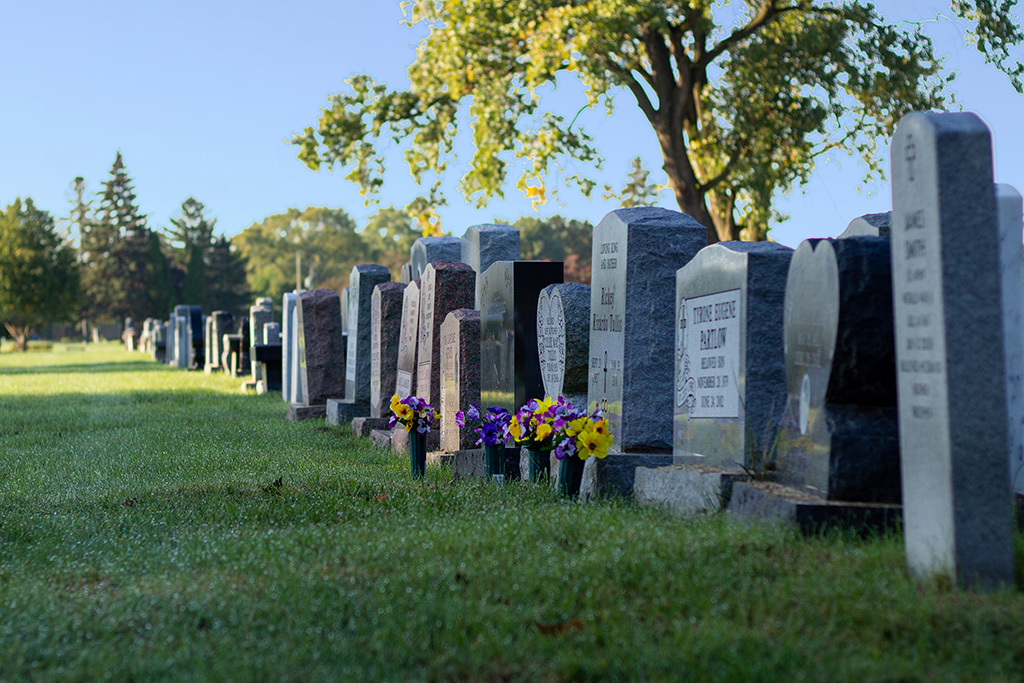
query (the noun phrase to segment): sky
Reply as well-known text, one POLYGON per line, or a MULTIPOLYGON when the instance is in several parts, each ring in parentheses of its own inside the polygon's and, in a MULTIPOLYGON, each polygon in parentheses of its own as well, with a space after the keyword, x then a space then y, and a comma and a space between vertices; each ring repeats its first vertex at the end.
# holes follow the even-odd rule
MULTIPOLYGON (((365 72, 395 88, 408 84, 406 72, 425 30, 403 26, 399 1, 301 0, 286 2, 199 0, 122 0, 8 2, 4 3, 0 50, 0 207, 25 196, 58 217, 68 215, 71 180, 82 175, 91 194, 101 189, 119 149, 134 183, 138 204, 153 228, 165 228, 189 195, 198 198, 217 221, 217 233, 233 235, 265 217, 291 207, 324 206, 344 208, 362 226, 378 206, 367 207, 344 172, 313 172, 300 163, 288 138, 314 123, 329 94, 344 90, 346 77, 365 72)), ((987 64, 964 39, 963 22, 954 21, 946 3, 911 0, 881 0, 876 6, 890 19, 924 23, 948 69, 959 74, 952 87, 958 108, 978 113, 993 129, 995 179, 1024 190, 1024 96, 1015 92, 1005 76, 987 64)), ((776 208, 791 217, 771 230, 771 238, 794 248, 805 238, 837 235, 857 216, 891 209, 890 189, 886 182, 862 183, 867 168, 858 158, 821 158, 808 186, 778 200, 776 208)), ((664 182, 655 136, 627 93, 620 94, 612 117, 601 107, 585 111, 579 119, 605 158, 602 170, 594 173, 600 184, 623 185, 630 160, 639 154, 652 171, 652 182, 664 182)), ((468 226, 527 215, 560 215, 596 222, 617 206, 596 194, 590 200, 569 188, 537 212, 510 182, 504 200, 493 200, 484 210, 468 205, 456 191, 457 175, 445 182, 450 205, 441 210, 442 227, 458 237, 468 226)), ((392 151, 380 205, 402 207, 419 193, 396 150, 392 151)), ((552 108, 570 119, 585 101, 582 89, 568 82, 549 95, 552 108)), ((468 139, 456 148, 465 160, 472 154, 468 139)), ((665 191, 659 205, 676 209, 671 194, 665 191)), ((883 167, 888 168, 887 145, 881 145, 883 167)))

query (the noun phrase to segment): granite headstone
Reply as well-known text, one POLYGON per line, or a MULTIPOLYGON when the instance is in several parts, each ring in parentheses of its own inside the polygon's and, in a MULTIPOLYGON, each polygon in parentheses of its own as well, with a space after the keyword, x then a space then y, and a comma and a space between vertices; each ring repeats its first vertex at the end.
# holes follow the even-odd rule
POLYGON ((509 225, 485 224, 469 227, 461 239, 461 260, 472 267, 477 274, 475 301, 478 308, 480 303, 479 293, 482 280, 480 276, 495 262, 519 260, 521 255, 520 246, 520 235, 517 229, 509 225))
POLYGON ((440 396, 441 348, 440 327, 449 312, 463 308, 474 308, 476 274, 468 264, 448 261, 436 261, 427 264, 422 274, 419 313, 420 324, 417 346, 417 395, 435 407, 439 407, 440 396))
POLYGON ((370 320, 371 332, 370 409, 370 416, 374 418, 390 418, 390 400, 395 391, 404 295, 407 284, 386 282, 376 286, 372 295, 370 320))
POLYGON ((417 390, 416 384, 417 366, 417 350, 419 331, 420 285, 417 279, 408 284, 403 293, 403 309, 400 327, 398 356, 396 370, 396 384, 395 391, 402 399, 414 394, 417 390))
POLYGON ((440 429, 440 450, 451 452, 476 448, 476 437, 471 429, 460 430, 455 421, 455 413, 460 410, 466 411, 472 403, 480 404, 480 311, 464 308, 449 312, 440 328, 441 361, 440 394, 440 411, 442 415, 440 429))
POLYGON ((587 405, 591 287, 581 283, 571 282, 546 286, 539 295, 537 309, 537 333, 540 370, 545 397, 563 396, 573 406, 585 409, 587 405))
POLYGON ((440 261, 455 262, 460 262, 462 255, 462 242, 460 238, 448 236, 439 236, 435 237, 421 237, 416 240, 410 250, 410 259, 412 267, 411 279, 420 279, 428 263, 440 261))

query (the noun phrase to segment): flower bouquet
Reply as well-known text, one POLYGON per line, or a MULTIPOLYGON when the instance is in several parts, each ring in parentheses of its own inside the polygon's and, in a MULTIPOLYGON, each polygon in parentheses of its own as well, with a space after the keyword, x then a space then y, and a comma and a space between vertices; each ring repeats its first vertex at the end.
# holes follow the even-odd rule
POLYGON ((410 434, 410 456, 412 473, 414 477, 424 476, 425 472, 426 446, 426 435, 437 425, 440 415, 434 408, 423 399, 412 395, 402 399, 396 394, 392 396, 390 407, 393 413, 389 422, 389 427, 394 429, 400 422, 410 434))
POLYGON ((578 491, 583 462, 590 457, 604 458, 612 441, 607 422, 599 409, 589 416, 584 410, 572 407, 563 397, 549 398, 542 400, 533 399, 521 408, 511 420, 509 431, 515 441, 527 447, 530 453, 530 478, 535 481, 548 471, 551 451, 560 462, 560 489, 571 495, 578 491), (570 482, 575 479, 575 488, 570 482))
POLYGON ((485 454, 487 477, 501 477, 499 482, 503 481, 504 473, 504 454, 505 444, 509 438, 509 425, 512 417, 509 411, 494 405, 485 412, 481 412, 480 407, 474 403, 465 412, 460 410, 456 413, 455 420, 459 428, 464 429, 469 424, 477 436, 476 444, 483 446, 485 454))

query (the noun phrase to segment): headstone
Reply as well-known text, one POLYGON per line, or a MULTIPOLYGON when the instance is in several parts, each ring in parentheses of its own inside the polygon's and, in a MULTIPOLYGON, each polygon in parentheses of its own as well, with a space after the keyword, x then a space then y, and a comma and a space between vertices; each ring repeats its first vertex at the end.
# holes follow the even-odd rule
POLYGON ((199 370, 203 369, 204 350, 203 346, 204 342, 204 325, 201 305, 190 305, 188 315, 188 326, 190 343, 189 346, 189 359, 187 367, 190 369, 199 370))
POLYGON ((475 292, 475 273, 469 265, 460 262, 436 261, 427 264, 422 274, 419 314, 420 326, 417 347, 417 395, 435 407, 439 407, 440 397, 441 344, 440 327, 449 312, 463 308, 473 308, 475 292))
POLYGON ((176 366, 177 330, 177 317, 173 311, 168 320, 164 322, 166 333, 166 345, 165 362, 169 365, 176 366))
POLYGON ((416 279, 421 278, 427 264, 438 261, 460 262, 462 253, 462 242, 459 238, 447 236, 439 237, 421 237, 416 240, 410 250, 410 259, 412 267, 411 278, 416 279))
MULTIPOLYGON (((249 314, 249 332, 250 344, 255 345, 261 343, 263 338, 263 329, 265 324, 270 323, 274 321, 274 315, 272 305, 272 300, 268 297, 262 297, 257 300, 258 304, 250 307, 249 314)), ((252 381, 257 382, 261 379, 259 362, 255 358, 251 358, 252 381)))
POLYGON ((174 310, 174 366, 180 369, 188 369, 191 359, 191 332, 189 328, 190 306, 186 305, 177 305, 174 310))
POLYGON ((284 294, 282 304, 282 395, 285 402, 294 402, 293 387, 297 364, 297 346, 296 307, 299 293, 293 291, 284 294))
POLYGON ((371 305, 375 286, 391 281, 391 274, 385 266, 365 264, 355 266, 352 270, 349 279, 348 296, 349 300, 348 337, 345 399, 350 402, 366 405, 365 414, 369 415, 371 350, 371 305))
POLYGON ((891 146, 893 207, 892 260, 905 533, 904 538, 910 571, 919 576, 943 576, 968 585, 985 586, 1014 583, 1014 545, 1009 502, 1007 384, 998 221, 993 183, 990 133, 984 122, 973 113, 912 113, 904 116, 897 127, 891 146))
POLYGON ((155 362, 166 362, 168 332, 167 324, 160 321, 156 321, 153 328, 154 333, 153 338, 153 342, 152 357, 155 362))
POLYGON ((402 399, 414 394, 417 389, 416 385, 417 365, 417 351, 419 327, 420 285, 418 279, 408 284, 403 293, 403 308, 400 329, 395 391, 402 399))
POLYGON ((413 275, 413 267, 411 263, 406 263, 401 266, 400 275, 400 282, 403 284, 408 284, 416 279, 413 275))
POLYGON ((537 342, 537 306, 540 292, 548 285, 562 283, 563 271, 562 262, 540 261, 501 261, 493 264, 483 273, 480 289, 481 317, 481 398, 483 407, 499 406, 513 413, 532 398, 542 398, 543 388, 537 342))
POLYGON ((704 464, 733 469, 760 467, 774 459, 774 441, 787 401, 785 358, 783 344, 783 307, 787 274, 793 250, 777 243, 727 241, 706 247, 676 273, 675 366, 673 438, 676 464, 704 464))
MULTIPOLYGON (((618 209, 610 213, 594 228, 592 252, 592 284, 588 394, 588 409, 603 408, 614 440, 609 453, 672 453, 672 428, 673 364, 669 361, 674 355, 674 299, 676 271, 688 263, 706 243, 707 229, 687 215, 659 208, 618 209)), ((628 490, 632 488, 632 477, 627 477, 628 490)))
POLYGON ((572 282, 546 286, 539 295, 537 314, 537 330, 540 371, 546 397, 564 396, 573 407, 586 408, 588 379, 591 288, 586 284, 572 282))
POLYGON ((340 324, 340 299, 337 292, 327 289, 317 289, 302 292, 299 296, 297 315, 300 384, 303 390, 300 403, 307 406, 326 405, 327 399, 340 397, 344 391, 344 354, 340 324))
POLYGON ((350 299, 351 285, 344 288, 339 292, 340 296, 341 316, 341 326, 342 332, 348 332, 349 328, 350 314, 350 299))
POLYGON ((517 229, 509 225, 484 224, 469 227, 461 239, 461 260, 471 266, 478 276, 475 297, 476 304, 479 308, 480 275, 494 263, 500 261, 514 261, 520 259, 520 235, 517 229))
POLYGON ((451 452, 476 448, 476 436, 470 429, 460 430, 455 422, 455 413, 460 410, 466 411, 472 403, 480 404, 480 311, 464 308, 448 312, 440 329, 441 346, 440 411, 442 416, 440 428, 440 450, 451 452))
POLYGON ((778 477, 781 482, 828 500, 871 503, 900 503, 900 489, 890 257, 890 240, 868 236, 831 240, 804 240, 793 254, 786 282, 784 326, 788 402, 778 447, 778 477))
MULTIPOLYGON (((1003 304, 1003 313, 1007 371, 1007 410, 1009 417, 1009 452, 1011 489, 1020 497, 1024 495, 1024 255, 1022 247, 1022 235, 1024 231, 1024 200, 1019 192, 1009 184, 995 184, 996 208, 999 222, 1003 304)), ((1018 499, 1018 508, 1023 507, 1018 499)))
POLYGON ((890 239, 891 212, 883 212, 885 213, 866 214, 854 219, 839 237, 840 239, 857 236, 872 236, 890 239))
POLYGON ((203 369, 211 371, 222 368, 223 344, 223 336, 234 332, 234 316, 228 311, 214 311, 208 318, 209 336, 211 347, 206 355, 209 359, 209 365, 203 369))
POLYGON ((265 323, 262 332, 262 343, 254 345, 252 349, 254 360, 260 366, 260 379, 255 386, 258 394, 281 391, 282 387, 282 348, 279 322, 265 323))
POLYGON ((264 324, 263 329, 262 341, 263 345, 272 346, 281 346, 281 327, 279 323, 271 322, 264 324))
POLYGON ((273 297, 258 297, 255 301, 255 306, 270 309, 272 312, 273 308, 273 297))
POLYGON ((371 303, 371 361, 370 384, 370 415, 374 418, 383 418, 390 417, 390 400, 395 390, 404 294, 407 284, 388 282, 375 286, 371 303))
POLYGON ((204 371, 207 375, 219 365, 219 361, 214 359, 212 355, 215 351, 216 345, 214 341, 214 319, 212 315, 206 318, 204 328, 204 371))

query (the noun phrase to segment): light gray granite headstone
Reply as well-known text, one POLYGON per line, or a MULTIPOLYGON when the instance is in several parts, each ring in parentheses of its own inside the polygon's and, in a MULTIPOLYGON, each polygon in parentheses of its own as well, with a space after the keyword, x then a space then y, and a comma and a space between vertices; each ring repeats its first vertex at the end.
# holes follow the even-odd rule
POLYGON ((592 283, 588 404, 590 410, 601 406, 605 411, 613 438, 610 453, 672 453, 672 417, 674 333, 676 271, 688 263, 706 243, 707 229, 687 215, 661 208, 644 207, 617 210, 610 213, 593 229, 592 283))
POLYGON ((401 266, 400 277, 400 282, 404 284, 408 284, 414 280, 413 272, 411 263, 406 263, 401 266))
MULTIPOLYGON (((273 322, 274 315, 272 305, 272 300, 268 297, 261 297, 256 300, 257 304, 251 307, 249 311, 249 337, 253 346, 262 343, 264 325, 273 322)), ((260 365, 254 356, 250 358, 252 381, 257 382, 262 379, 260 365)))
POLYGON ((417 395, 436 408, 440 406, 441 343, 440 328, 449 312, 462 308, 473 309, 476 273, 466 263, 445 261, 428 263, 422 274, 419 314, 420 320, 419 337, 417 343, 417 395))
POLYGON ((1024 255, 1022 245, 1024 234, 1024 202, 1020 193, 1010 185, 995 184, 996 206, 999 223, 1002 283, 1003 293, 1003 312, 1007 373, 1007 401, 1009 420, 1009 452, 1011 489, 1017 493, 1024 495, 1024 255))
POLYGON ((370 391, 370 416, 374 418, 390 417, 390 400, 395 391, 399 341, 403 308, 403 294, 408 285, 401 283, 387 282, 377 285, 374 289, 371 302, 371 368, 370 391))
POLYGON ((371 348, 371 306, 374 288, 378 285, 391 280, 390 272, 385 266, 373 264, 363 264, 353 267, 349 278, 348 297, 348 336, 345 401, 367 405, 366 415, 369 415, 371 348))
POLYGON ((591 287, 581 283, 572 282, 546 286, 540 293, 537 306, 537 339, 541 377, 546 397, 564 396, 572 406, 585 409, 587 404, 587 387, 589 360, 590 310, 591 287))
POLYGON ((274 322, 264 324, 262 334, 262 344, 269 346, 277 346, 281 345, 281 327, 279 323, 274 322))
POLYGON ((479 294, 482 274, 495 262, 520 260, 520 232, 511 225, 483 224, 469 227, 461 239, 461 260, 470 265, 477 274, 475 301, 478 308, 480 303, 479 294))
POLYGON ((773 445, 779 422, 786 408, 786 375, 783 334, 783 306, 787 274, 793 250, 778 243, 728 241, 705 247, 676 274, 674 419, 673 426, 675 462, 687 464, 708 464, 728 468, 757 467, 774 458, 773 445))
POLYGON ((421 237, 416 240, 410 250, 410 259, 412 266, 411 279, 419 279, 428 263, 441 261, 462 262, 462 242, 459 238, 448 236, 440 236, 438 237, 421 237))
POLYGON ((417 360, 417 350, 419 331, 420 280, 414 280, 408 284, 403 293, 403 307, 400 330, 395 392, 401 399, 415 394, 416 390, 417 360))
POLYGON ((273 310, 273 297, 258 297, 255 301, 255 305, 258 307, 262 307, 267 308, 273 310))
POLYGON ((918 576, 945 576, 955 582, 984 587, 1014 582, 1013 540, 1008 469, 1007 371, 1005 355, 999 232, 994 191, 990 131, 984 122, 974 113, 911 113, 902 117, 891 144, 893 209, 892 260, 905 539, 909 569, 918 576))
POLYGON ((339 292, 341 311, 341 327, 343 334, 348 332, 351 319, 350 296, 352 287, 350 277, 350 285, 344 288, 339 292))
POLYGON ((451 452, 476 448, 476 435, 470 428, 460 429, 455 422, 455 416, 458 410, 467 410, 472 403, 480 405, 480 311, 464 308, 448 312, 440 328, 440 353, 441 359, 439 411, 442 415, 440 429, 440 449, 451 452))
POLYGON ((855 236, 871 236, 882 237, 886 239, 890 238, 891 211, 882 213, 866 214, 854 219, 839 237, 840 239, 855 236))
POLYGON ((293 390, 292 386, 296 372, 296 357, 297 336, 296 319, 297 291, 284 293, 282 303, 282 390, 283 400, 287 403, 294 402, 293 390))

